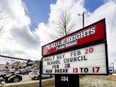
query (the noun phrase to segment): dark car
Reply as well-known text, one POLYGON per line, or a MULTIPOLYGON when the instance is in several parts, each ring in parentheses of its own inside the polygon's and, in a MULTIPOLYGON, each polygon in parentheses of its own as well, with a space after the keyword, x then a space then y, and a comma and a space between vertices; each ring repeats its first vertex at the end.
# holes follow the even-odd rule
POLYGON ((21 76, 17 74, 9 73, 11 74, 4 74, 0 76, 0 82, 6 82, 4 83, 13 82, 18 82, 22 80, 22 76, 21 76))

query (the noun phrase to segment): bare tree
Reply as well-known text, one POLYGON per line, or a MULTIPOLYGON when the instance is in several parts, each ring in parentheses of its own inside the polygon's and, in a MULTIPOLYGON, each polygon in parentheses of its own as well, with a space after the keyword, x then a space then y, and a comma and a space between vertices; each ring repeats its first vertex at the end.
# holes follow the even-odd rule
POLYGON ((73 28, 75 25, 75 24, 71 22, 71 17, 68 11, 66 10, 62 10, 60 13, 59 19, 57 23, 55 23, 56 29, 55 28, 55 33, 54 34, 50 34, 51 39, 56 39, 67 35, 74 31, 73 28))
MULTIPOLYGON (((74 30, 73 29, 75 25, 76 24, 71 22, 71 17, 67 10, 62 11, 64 10, 62 10, 60 14, 60 17, 58 18, 60 18, 58 22, 57 24, 56 22, 56 31, 55 29, 56 32, 50 35, 50 36, 52 40, 57 39, 61 37, 65 36, 73 32, 74 30)), ((55 79, 56 77, 56 76, 60 78, 64 75, 55 75, 55 79)), ((65 78, 66 77, 68 77, 68 73, 67 76, 65 74, 65 78)), ((56 83, 56 78, 55 81, 56 83)))
POLYGON ((4 16, 2 15, 4 10, 4 7, 2 7, 0 11, 0 33, 4 30, 4 26, 5 27, 7 23, 6 22, 8 17, 6 16, 4 16))

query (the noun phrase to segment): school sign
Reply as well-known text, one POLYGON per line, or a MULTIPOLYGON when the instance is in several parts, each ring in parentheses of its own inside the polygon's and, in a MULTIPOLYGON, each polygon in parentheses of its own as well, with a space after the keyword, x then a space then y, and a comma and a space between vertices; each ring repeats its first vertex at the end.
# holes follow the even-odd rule
POLYGON ((43 74, 80 74, 101 74, 108 74, 108 64, 107 47, 106 34, 105 23, 105 19, 101 20, 80 30, 77 31, 67 36, 61 38, 43 46, 42 49, 42 53, 43 57, 42 60, 43 74))

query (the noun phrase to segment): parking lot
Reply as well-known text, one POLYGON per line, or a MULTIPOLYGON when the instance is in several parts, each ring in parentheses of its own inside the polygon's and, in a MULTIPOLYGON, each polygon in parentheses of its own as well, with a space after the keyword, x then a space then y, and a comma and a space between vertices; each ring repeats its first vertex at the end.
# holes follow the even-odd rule
POLYGON ((20 82, 24 82, 33 81, 33 79, 32 81, 30 77, 29 79, 29 75, 21 75, 22 77, 22 81, 20 82))
MULTIPOLYGON (((22 81, 18 82, 19 83, 32 82, 38 81, 39 83, 39 80, 31 80, 33 79, 29 78, 29 75, 20 75, 23 77, 22 81)), ((49 80, 54 78, 47 78, 45 79, 41 79, 44 81, 49 80)))
MULTIPOLYGON (((39 84, 39 80, 31 80, 33 79, 29 78, 29 75, 20 75, 23 77, 22 81, 15 83, 11 82, 13 83, 6 83, 3 85, 8 86, 12 85, 25 84, 38 82, 39 84)), ((45 79, 42 79, 43 82, 47 81, 54 80, 54 78, 49 78, 45 79)))

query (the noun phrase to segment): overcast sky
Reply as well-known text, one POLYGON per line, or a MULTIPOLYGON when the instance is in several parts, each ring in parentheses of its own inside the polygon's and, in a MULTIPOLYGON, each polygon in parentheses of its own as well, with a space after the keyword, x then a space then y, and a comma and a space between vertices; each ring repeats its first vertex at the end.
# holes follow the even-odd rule
POLYGON ((108 54, 110 63, 114 61, 116 58, 116 39, 115 41, 116 33, 116 0, 0 0, 0 11, 1 11, 3 7, 3 11, 0 13, 0 25, 2 26, 4 22, 5 27, 2 28, 4 28, 0 33, 0 54, 8 55, 11 56, 20 57, 33 60, 33 59, 40 60, 41 58, 41 46, 49 42, 50 41, 48 37, 49 34, 53 33, 53 32, 55 28, 54 22, 58 21, 59 19, 60 11, 62 10, 66 10, 68 9, 69 14, 70 12, 72 22, 74 22, 76 24, 74 28, 74 30, 78 30, 82 28, 82 17, 80 16, 78 16, 78 14, 82 14, 85 10, 85 26, 86 26, 100 20, 106 17, 107 40, 108 38, 108 54), (5 19, 1 19, 2 17, 5 19))

